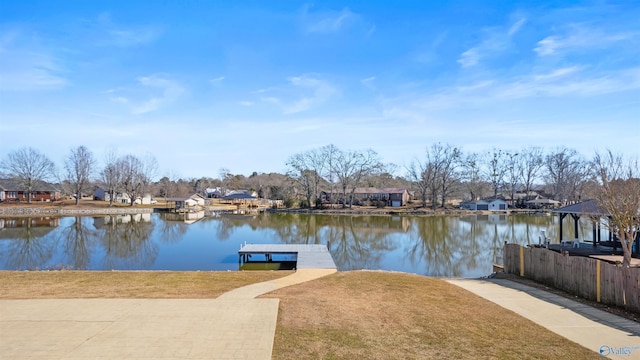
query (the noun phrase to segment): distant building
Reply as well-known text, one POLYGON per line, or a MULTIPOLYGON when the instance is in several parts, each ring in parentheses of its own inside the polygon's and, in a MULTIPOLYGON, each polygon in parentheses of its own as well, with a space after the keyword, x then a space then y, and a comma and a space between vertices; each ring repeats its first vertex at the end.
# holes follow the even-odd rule
MULTIPOLYGON (((101 187, 97 187, 94 191, 93 196, 94 200, 111 201, 111 196, 108 191, 101 187)), ((113 202, 116 203, 130 204, 131 200, 128 194, 125 193, 115 192, 113 202)), ((139 197, 134 200, 134 204, 153 204, 157 202, 152 198, 150 194, 147 194, 142 197, 139 197)))
MULTIPOLYGON (((406 206, 410 198, 408 190, 403 188, 378 188, 369 187, 365 188, 356 188, 353 194, 354 198, 352 203, 357 204, 366 201, 381 201, 385 202, 387 206, 397 207, 406 206)), ((326 203, 332 202, 334 203, 338 203, 346 200, 341 198, 343 193, 339 192, 333 192, 321 191, 321 200, 326 203), (331 201, 333 197, 335 201, 331 201)), ((347 192, 348 197, 351 193, 347 192)))
MULTIPOLYGON (((28 201, 28 191, 15 180, 11 179, 0 179, 0 201, 28 201)), ((43 201, 47 202, 59 200, 60 198, 60 191, 52 184, 42 182, 31 190, 31 201, 43 201)))
POLYGON ((483 211, 500 211, 507 210, 509 206, 507 202, 503 199, 497 198, 489 198, 475 201, 467 201, 460 204, 460 209, 483 211))
POLYGON ((194 194, 188 197, 183 197, 167 198, 166 201, 169 202, 174 203, 174 209, 177 210, 185 209, 190 210, 198 210, 205 206, 205 198, 198 194, 194 194))

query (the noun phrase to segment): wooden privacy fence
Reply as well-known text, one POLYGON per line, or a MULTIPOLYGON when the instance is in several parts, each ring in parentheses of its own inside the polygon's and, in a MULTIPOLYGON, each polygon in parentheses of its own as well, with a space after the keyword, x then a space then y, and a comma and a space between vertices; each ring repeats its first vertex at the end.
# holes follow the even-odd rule
POLYGON ((564 255, 544 248, 528 248, 515 244, 504 244, 504 269, 506 273, 519 275, 584 298, 610 305, 621 307, 634 312, 640 313, 640 267, 625 268, 603 261, 586 257, 564 255))

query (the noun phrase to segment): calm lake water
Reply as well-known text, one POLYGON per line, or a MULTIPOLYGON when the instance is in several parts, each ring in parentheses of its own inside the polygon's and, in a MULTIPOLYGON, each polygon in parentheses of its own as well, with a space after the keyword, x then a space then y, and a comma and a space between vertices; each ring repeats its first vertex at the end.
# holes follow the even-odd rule
MULTIPOLYGON (((558 241, 558 216, 530 215, 408 216, 328 215, 262 213, 248 216, 232 215, 205 216, 201 213, 192 220, 169 214, 143 214, 88 217, 58 217, 0 218, 0 269, 11 270, 76 269, 81 270, 201 270, 238 271, 238 249, 245 243, 327 244, 339 270, 373 269, 407 272, 431 276, 478 277, 491 274, 493 263, 502 263, 502 246, 504 242, 524 244, 537 243, 540 230, 546 230, 547 236, 558 241)), ((590 239, 591 223, 580 221, 580 232, 590 239)), ((573 238, 573 223, 565 219, 565 238, 573 238)))

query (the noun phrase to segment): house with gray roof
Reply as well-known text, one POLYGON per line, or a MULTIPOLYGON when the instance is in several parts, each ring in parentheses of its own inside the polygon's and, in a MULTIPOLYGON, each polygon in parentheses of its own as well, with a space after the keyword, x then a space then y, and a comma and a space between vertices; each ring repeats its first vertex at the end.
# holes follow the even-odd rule
MULTIPOLYGON (((28 196, 29 194, 26 188, 18 181, 14 179, 0 179, 0 202, 5 201, 11 201, 24 202, 28 201, 28 196)), ((35 188, 31 190, 31 201, 33 202, 38 201, 47 202, 59 200, 61 198, 60 191, 54 185, 44 182, 40 182, 35 188)))

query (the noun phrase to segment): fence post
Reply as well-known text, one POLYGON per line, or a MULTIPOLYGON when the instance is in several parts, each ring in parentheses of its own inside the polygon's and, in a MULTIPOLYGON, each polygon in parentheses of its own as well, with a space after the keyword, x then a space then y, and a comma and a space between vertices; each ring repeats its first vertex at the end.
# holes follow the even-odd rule
POLYGON ((596 264, 596 297, 597 302, 601 302, 601 261, 597 259, 596 264))
POLYGON ((524 275, 524 247, 522 246, 520 246, 520 276, 523 277, 524 275))

